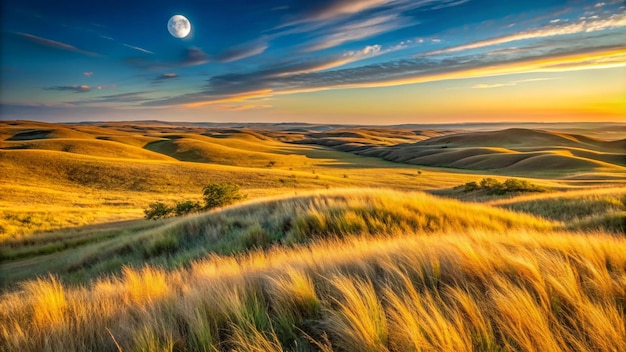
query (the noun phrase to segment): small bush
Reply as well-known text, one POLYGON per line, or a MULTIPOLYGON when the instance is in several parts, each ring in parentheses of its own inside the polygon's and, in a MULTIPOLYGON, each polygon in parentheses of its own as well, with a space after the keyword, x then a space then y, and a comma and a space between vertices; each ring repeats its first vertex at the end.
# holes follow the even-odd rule
POLYGON ((179 216, 188 214, 194 212, 198 211, 203 208, 202 207, 200 203, 187 200, 188 201, 176 202, 175 208, 175 212, 176 216, 179 216))
POLYGON ((480 189, 480 186, 475 182, 469 182, 464 185, 464 192, 469 192, 474 191, 480 189))
POLYGON ((493 178, 485 178, 480 181, 480 185, 481 189, 486 189, 488 194, 498 194, 498 195, 506 193, 506 191, 504 188, 502 183, 501 183, 497 180, 493 178))
POLYGON ((507 179, 504 183, 504 187, 507 192, 545 192, 549 190, 545 187, 539 186, 531 183, 531 182, 525 180, 513 179, 507 179))
POLYGON ((501 195, 514 192, 546 192, 545 188, 533 184, 526 180, 514 179, 507 179, 503 184, 496 179, 492 178, 483 178, 478 185, 476 182, 468 182, 463 187, 464 192, 470 192, 478 190, 484 190, 491 195, 501 195))
POLYGON ((148 209, 144 210, 146 220, 147 219, 152 219, 154 220, 171 216, 174 209, 170 207, 164 203, 160 202, 154 202, 149 205, 148 209))
POLYGON ((246 197, 246 195, 241 194, 239 185, 230 183, 213 183, 206 186, 203 190, 203 195, 205 203, 205 209, 210 209, 231 204, 246 197))

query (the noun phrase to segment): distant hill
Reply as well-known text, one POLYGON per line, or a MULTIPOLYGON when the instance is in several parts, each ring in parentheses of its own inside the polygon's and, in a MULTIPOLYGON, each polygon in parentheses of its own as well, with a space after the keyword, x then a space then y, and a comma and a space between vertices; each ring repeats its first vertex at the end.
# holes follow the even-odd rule
MULTIPOLYGON (((602 170, 626 171, 626 139, 610 141, 580 135, 538 130, 514 128, 498 131, 453 133, 426 138, 413 143, 403 143, 392 145, 384 145, 371 139, 369 144, 362 143, 356 147, 352 137, 334 138, 323 136, 316 143, 366 156, 381 157, 387 160, 418 165, 479 170, 498 170, 507 172, 568 171, 579 171, 602 170)), ((313 139, 305 139, 301 142, 313 142, 313 139)), ((309 134, 309 136, 318 136, 322 134, 309 134)))

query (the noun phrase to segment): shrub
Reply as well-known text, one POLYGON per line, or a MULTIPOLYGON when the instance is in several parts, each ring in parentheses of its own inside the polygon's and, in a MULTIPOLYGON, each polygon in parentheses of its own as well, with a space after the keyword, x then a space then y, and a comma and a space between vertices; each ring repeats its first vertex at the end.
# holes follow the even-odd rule
POLYGON ((200 203, 191 201, 189 200, 188 200, 180 202, 176 202, 175 208, 175 212, 176 216, 179 216, 188 214, 199 210, 203 208, 202 207, 200 203))
POLYGON ((497 180, 493 178, 485 178, 480 181, 480 188, 483 189, 487 190, 488 195, 489 194, 496 194, 500 195, 506 193, 506 191, 504 188, 503 184, 501 183, 497 180))
POLYGON ((475 182, 469 182, 464 185, 464 192, 469 192, 474 191, 480 189, 480 186, 475 182))
POLYGON ((464 192, 469 192, 477 190, 483 190, 487 191, 487 194, 494 195, 501 195, 512 192, 546 192, 545 188, 533 184, 526 180, 514 179, 508 179, 503 183, 493 178, 483 178, 478 185, 476 182, 469 182, 464 185, 464 192))
POLYGON ((504 183, 504 187, 507 192, 540 192, 544 190, 538 186, 531 183, 529 181, 516 179, 507 179, 504 183))
POLYGON ((146 220, 147 219, 152 219, 154 220, 171 216, 174 209, 161 202, 154 202, 149 205, 148 209, 144 210, 146 220))
POLYGON ((205 203, 204 209, 210 209, 231 204, 246 197, 246 195, 241 194, 239 185, 228 183, 213 183, 206 186, 203 190, 203 195, 205 203))

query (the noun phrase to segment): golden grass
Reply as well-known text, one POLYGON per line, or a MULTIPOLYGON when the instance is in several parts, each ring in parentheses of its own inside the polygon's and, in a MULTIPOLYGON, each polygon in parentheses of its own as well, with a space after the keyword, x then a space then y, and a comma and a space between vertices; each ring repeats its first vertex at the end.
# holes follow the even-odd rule
MULTIPOLYGON (((377 189, 344 189, 339 187, 390 187, 406 191, 452 187, 484 176, 416 168, 316 147, 281 143, 290 136, 245 130, 240 131, 152 125, 71 126, 0 122, 0 148, 26 146, 35 150, 0 150, 1 177, 0 188, 0 249, 4 260, 0 273, 15 285, 0 295, 0 350, 13 351, 274 351, 283 350, 314 351, 619 351, 626 350, 626 239, 605 233, 556 232, 558 228, 581 228, 603 223, 603 217, 624 214, 623 192, 587 190, 575 193, 513 198, 492 203, 552 219, 546 220, 489 206, 441 199, 420 193, 406 193, 377 189), (148 202, 197 197, 205 183, 238 180, 251 198, 278 195, 203 214, 157 222, 124 223, 27 236, 34 231, 137 217, 148 202), (152 159, 150 151, 139 149, 154 141, 175 146, 164 154, 190 153, 217 165, 152 159), (96 157, 90 150, 94 146, 121 144, 126 145, 96 157), (337 188, 329 191, 305 193, 303 189, 337 188), (221 160, 208 160, 216 152, 221 160), (265 160, 277 161, 268 168, 265 160)), ((581 151, 570 145, 584 142, 609 151, 615 145, 583 137, 546 133, 507 148, 528 147, 539 139, 559 142, 549 151, 559 158, 576 158, 581 151)), ((385 145, 412 138, 370 129, 362 132, 342 131, 335 138, 385 145)), ((524 153, 493 147, 483 149, 509 157, 524 153)), ((509 133, 490 135, 506 145, 509 133)), ((470 158, 475 150, 465 149, 460 152, 470 158)), ((541 184, 560 184, 549 179, 541 184)))
POLYGON ((445 231, 462 231, 469 228, 503 232, 514 230, 550 230, 554 225, 546 220, 478 204, 468 204, 454 200, 438 198, 421 192, 403 192, 380 189, 341 189, 305 192, 297 196, 285 195, 253 200, 216 211, 162 221, 138 221, 134 223, 117 223, 110 226, 94 226, 83 229, 61 231, 21 238, 7 239, 0 243, 0 257, 6 261, 0 268, 0 273, 5 279, 4 287, 17 281, 48 273, 55 273, 65 280, 83 282, 89 278, 112 272, 119 272, 123 265, 150 263, 174 267, 187 264, 210 253, 227 254, 240 253, 256 248, 269 248, 276 245, 295 245, 323 238, 355 236, 384 236, 391 233, 429 233, 445 231))
MULTIPOLYGON (((160 123, 141 124, 109 123, 98 125, 68 125, 21 121, 0 121, 0 199, 0 239, 25 236, 38 232, 105 222, 140 218, 148 204, 155 201, 172 202, 181 198, 198 199, 203 187, 210 182, 238 182, 250 198, 297 192, 303 190, 345 187, 391 187, 402 190, 433 190, 478 180, 484 175, 399 164, 337 151, 317 146, 285 143, 280 141, 303 137, 297 133, 277 132, 177 126, 160 123), (149 150, 164 145, 169 146, 159 154, 149 150), (188 160, 203 162, 184 162, 173 160, 172 156, 188 160)), ((386 145, 397 142, 408 142, 425 138, 409 130, 364 129, 339 131, 319 135, 342 139, 358 137, 365 143, 386 145)), ((613 184, 623 183, 623 174, 608 172, 601 178, 614 177, 613 184)), ((569 181, 540 180, 538 184, 562 187, 569 181)), ((507 150, 492 147, 483 149, 493 153, 500 153, 507 150)))
MULTIPOLYGON (((267 161, 248 164, 231 155, 233 165, 211 164, 158 160, 109 158, 47 150, 0 150, 0 164, 3 170, 0 177, 0 239, 28 235, 34 232, 88 224, 139 218, 149 203, 157 201, 172 202, 181 198, 198 199, 204 186, 211 182, 238 182, 250 198, 308 190, 355 186, 372 187, 393 187, 405 190, 420 190, 451 186, 481 178, 478 176, 425 169, 420 175, 415 168, 310 146, 281 146, 272 153, 271 161, 278 162, 271 168, 266 167, 267 161), (293 153, 288 156, 279 153, 293 153)), ((268 141, 267 148, 278 142, 268 141)))
POLYGON ((12 150, 18 150, 27 149, 56 151, 68 153, 82 154, 96 157, 134 159, 161 160, 175 160, 165 155, 147 150, 140 147, 112 141, 113 140, 83 139, 55 138, 53 139, 46 139, 19 141, 0 142, 0 148, 12 150))
POLYGON ((87 287, 61 287, 53 278, 25 283, 22 289, 0 296, 0 343, 7 351, 82 350, 115 350, 117 344, 124 350, 318 350, 352 350, 527 351, 617 351, 626 349, 625 309, 626 305, 626 239, 600 234, 513 232, 506 233, 471 231, 467 233, 449 233, 432 236, 396 234, 386 238, 350 238, 330 240, 295 249, 276 248, 239 257, 215 257, 197 262, 191 268, 168 272, 153 268, 135 270, 127 269, 121 278, 102 279, 87 287), (289 318, 293 326, 284 325, 289 318))

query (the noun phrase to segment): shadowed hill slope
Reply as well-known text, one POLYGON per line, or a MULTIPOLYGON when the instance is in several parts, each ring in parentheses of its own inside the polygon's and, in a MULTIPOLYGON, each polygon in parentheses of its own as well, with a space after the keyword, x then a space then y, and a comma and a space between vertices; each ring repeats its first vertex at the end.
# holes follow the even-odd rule
POLYGON ((54 139, 41 139, 18 141, 10 141, 0 142, 0 149, 11 150, 19 150, 23 149, 38 150, 55 151, 80 154, 96 157, 118 158, 154 160, 174 160, 174 158, 147 150, 140 147, 134 146, 132 142, 130 144, 117 142, 112 140, 88 139, 52 138, 54 139))
POLYGON ((419 165, 481 170, 501 170, 505 172, 548 172, 598 170, 612 170, 616 172, 626 172, 626 140, 605 141, 580 135, 572 135, 538 130, 516 129, 500 130, 502 131, 462 133, 431 138, 411 144, 403 144, 386 147, 380 146, 363 149, 355 152, 361 155, 382 157, 388 160, 419 165))

